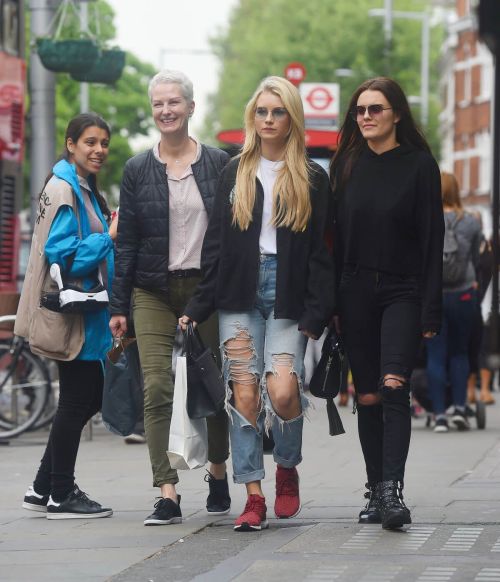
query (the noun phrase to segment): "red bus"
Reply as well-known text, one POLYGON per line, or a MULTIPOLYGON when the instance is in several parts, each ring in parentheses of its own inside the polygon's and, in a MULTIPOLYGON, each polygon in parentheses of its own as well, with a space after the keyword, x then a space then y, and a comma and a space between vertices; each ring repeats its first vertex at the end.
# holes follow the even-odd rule
MULTIPOLYGON (((306 128, 306 143, 308 152, 311 157, 328 171, 329 163, 337 147, 338 135, 338 131, 306 128)), ((241 129, 231 129, 222 131, 217 134, 217 138, 223 145, 224 149, 227 149, 231 155, 235 155, 240 149, 244 142, 244 131, 241 129)))
POLYGON ((24 0, 0 0, 0 314, 11 311, 17 300, 17 287, 19 236, 19 223, 18 214, 21 206, 22 190, 22 170, 24 154, 25 131, 24 124, 24 104, 26 92, 26 63, 24 57, 24 0))

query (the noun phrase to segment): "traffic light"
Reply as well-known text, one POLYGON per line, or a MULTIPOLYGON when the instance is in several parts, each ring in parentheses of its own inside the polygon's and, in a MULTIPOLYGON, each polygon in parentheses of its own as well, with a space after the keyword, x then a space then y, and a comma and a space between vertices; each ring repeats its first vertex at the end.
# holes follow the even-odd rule
POLYGON ((492 53, 498 56, 500 53, 500 0, 480 0, 478 8, 479 31, 479 35, 483 42, 485 42, 492 53))

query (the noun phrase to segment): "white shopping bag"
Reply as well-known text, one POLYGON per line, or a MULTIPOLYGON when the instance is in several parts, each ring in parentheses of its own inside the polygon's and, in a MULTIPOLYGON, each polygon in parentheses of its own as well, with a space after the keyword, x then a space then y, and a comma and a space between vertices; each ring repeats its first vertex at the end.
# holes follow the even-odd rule
POLYGON ((205 418, 195 419, 190 419, 187 413, 186 401, 187 397, 187 378, 186 357, 178 355, 176 363, 175 382, 172 414, 167 454, 172 468, 179 470, 194 469, 202 467, 208 462, 208 445, 207 426, 205 418))

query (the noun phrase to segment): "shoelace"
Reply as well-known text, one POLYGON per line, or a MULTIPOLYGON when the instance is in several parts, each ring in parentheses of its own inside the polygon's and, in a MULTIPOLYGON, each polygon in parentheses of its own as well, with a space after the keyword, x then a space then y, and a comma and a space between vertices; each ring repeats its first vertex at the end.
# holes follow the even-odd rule
POLYGON ((79 498, 90 506, 95 508, 100 507, 100 504, 90 499, 87 494, 78 488, 78 490, 76 494, 79 498))
MULTIPOLYGON (((167 501, 167 498, 159 497, 158 497, 156 502, 154 505, 155 508, 157 508, 162 505, 167 501)), ((170 501, 172 501, 171 499, 170 501)))
POLYGON ((297 495, 297 485, 296 480, 294 476, 289 476, 284 479, 277 485, 276 490, 277 495, 288 495, 293 496, 297 495))
POLYGON ((260 514, 263 509, 264 502, 257 498, 253 497, 249 497, 247 500, 244 511, 244 513, 254 512, 260 514))

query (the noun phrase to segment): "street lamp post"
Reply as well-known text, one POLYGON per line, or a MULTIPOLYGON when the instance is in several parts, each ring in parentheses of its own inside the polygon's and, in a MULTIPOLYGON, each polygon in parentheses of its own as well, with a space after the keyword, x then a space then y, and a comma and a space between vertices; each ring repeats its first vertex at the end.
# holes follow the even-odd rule
MULTIPOLYGON (((427 126, 429 114, 429 70, 430 48, 430 29, 429 14, 426 12, 412 12, 392 11, 392 17, 397 18, 414 20, 418 20, 422 22, 421 51, 421 88, 419 100, 421 111, 421 120, 423 127, 427 126)), ((370 16, 386 17, 386 8, 380 9, 372 9, 368 12, 370 16)))
MULTIPOLYGON (((35 44, 32 43, 29 75, 30 87, 30 119, 31 125, 30 148, 30 226, 33 230, 37 213, 40 188, 44 181, 47 174, 47 169, 53 166, 55 151, 55 74, 44 68, 36 51, 35 44)), ((33 39, 47 33, 57 4, 55 0, 31 0, 30 4, 31 18, 31 35, 33 39)))

